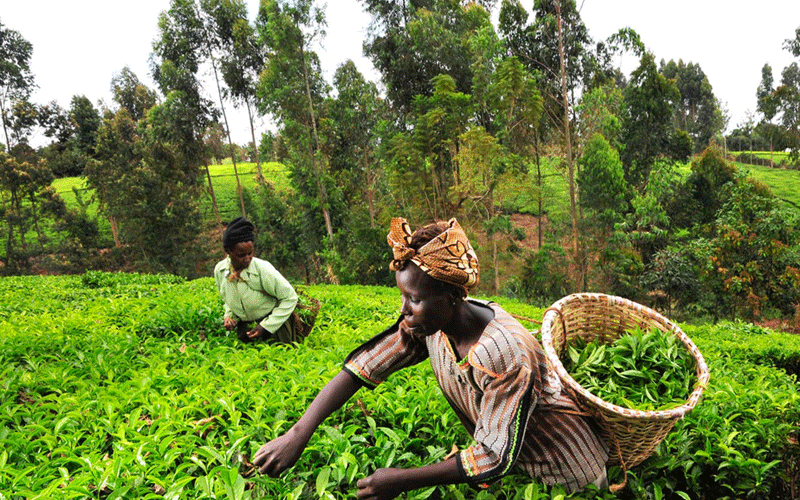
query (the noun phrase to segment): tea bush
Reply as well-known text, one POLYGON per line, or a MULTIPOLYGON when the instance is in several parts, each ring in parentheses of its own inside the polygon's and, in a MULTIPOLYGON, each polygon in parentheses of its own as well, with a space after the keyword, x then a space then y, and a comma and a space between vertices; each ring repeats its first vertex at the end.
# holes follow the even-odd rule
MULTIPOLYGON (((228 498, 335 499, 354 498, 355 482, 381 466, 413 467, 439 461, 455 447, 468 446, 470 439, 442 396, 426 362, 395 375, 375 391, 362 390, 319 428, 297 465, 276 479, 255 474, 249 459, 261 445, 285 431, 295 422, 322 386, 340 370, 344 356, 393 320, 400 306, 395 288, 352 286, 312 286, 300 288, 323 303, 313 332, 302 345, 243 344, 221 327, 222 306, 210 277, 186 282, 162 276, 103 274, 57 277, 0 278, 0 499, 91 498, 193 499, 228 498)), ((460 484, 409 492, 406 499, 530 499, 789 498, 797 455, 798 389, 795 377, 776 366, 795 355, 794 338, 769 331, 748 331, 744 324, 693 327, 690 333, 707 356, 713 379, 698 407, 676 426, 650 459, 628 472, 628 485, 617 495, 591 488, 572 495, 513 473, 479 494, 460 484)), ((544 310, 517 301, 498 299, 511 313, 535 320, 522 322, 534 330, 544 310)), ((611 481, 622 481, 620 470, 612 468, 611 481)))

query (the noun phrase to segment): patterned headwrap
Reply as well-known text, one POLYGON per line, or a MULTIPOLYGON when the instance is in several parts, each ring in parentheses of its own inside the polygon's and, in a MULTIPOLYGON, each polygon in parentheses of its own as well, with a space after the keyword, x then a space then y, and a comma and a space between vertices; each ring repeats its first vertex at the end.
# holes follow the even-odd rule
POLYGON ((417 250, 408 246, 412 239, 412 233, 409 225, 404 218, 393 218, 387 240, 393 251, 393 260, 389 268, 395 271, 401 270, 409 260, 413 262, 425 273, 435 279, 461 287, 468 292, 478 284, 479 266, 477 257, 465 233, 454 217, 448 221, 449 228, 417 250))

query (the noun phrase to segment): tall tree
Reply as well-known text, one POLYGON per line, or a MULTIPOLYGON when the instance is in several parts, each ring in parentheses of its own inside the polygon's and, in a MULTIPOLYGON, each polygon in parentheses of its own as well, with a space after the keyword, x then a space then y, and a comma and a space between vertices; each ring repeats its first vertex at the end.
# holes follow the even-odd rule
MULTIPOLYGON (((203 135, 210 124, 216 120, 217 113, 210 100, 201 94, 202 86, 197 74, 201 64, 207 56, 208 50, 207 30, 200 16, 195 0, 172 0, 170 10, 160 13, 158 25, 158 35, 153 44, 154 53, 151 57, 152 74, 165 97, 174 91, 179 91, 181 106, 191 106, 194 111, 184 116, 193 118, 180 129, 183 133, 184 149, 192 152, 196 162, 205 166, 209 192, 219 224, 220 220, 208 165, 208 156, 203 147, 203 135)), ((238 174, 234 165, 237 182, 241 213, 245 216, 245 209, 238 174)))
POLYGON ((529 15, 519 0, 503 0, 499 20, 499 29, 507 44, 511 54, 517 56, 531 70, 541 75, 540 90, 544 100, 546 115, 554 128, 563 130, 564 102, 563 96, 565 85, 571 101, 586 79, 591 77, 584 71, 593 65, 586 60, 594 57, 587 48, 592 41, 578 11, 574 0, 535 0, 533 5, 534 21, 529 23, 529 15))
POLYGON ((120 220, 125 225, 128 211, 142 195, 141 186, 137 185, 137 174, 140 170, 143 156, 140 136, 136 124, 127 107, 122 107, 114 113, 107 112, 98 130, 96 148, 96 159, 89 162, 86 169, 87 184, 95 191, 101 213, 108 217, 115 245, 120 248, 125 240, 120 233, 120 220))
POLYGON ((641 58, 639 67, 632 72, 630 82, 624 93, 626 106, 622 122, 622 141, 625 145, 621 154, 627 181, 640 190, 649 176, 649 171, 656 159, 661 156, 671 157, 675 135, 673 120, 674 103, 680 98, 680 93, 676 86, 657 71, 652 53, 647 53, 641 58))
POLYGON ((534 71, 541 75, 539 89, 543 96, 545 115, 551 131, 559 135, 565 175, 568 182, 570 197, 570 210, 572 225, 572 256, 577 267, 576 282, 581 289, 584 285, 585 272, 580 250, 579 231, 580 208, 577 202, 575 179, 575 152, 572 126, 575 96, 585 81, 593 80, 593 75, 587 74, 587 69, 600 67, 598 63, 589 61, 593 56, 587 48, 591 39, 573 0, 535 0, 533 9, 535 16, 533 23, 528 24, 528 16, 519 0, 504 0, 500 14, 500 29, 513 55, 517 56, 534 71))
POLYGON ((201 0, 201 6, 208 18, 209 27, 214 36, 212 45, 216 52, 215 59, 219 65, 222 78, 226 85, 225 94, 233 99, 235 104, 243 104, 247 110, 252 140, 259 177, 263 176, 255 132, 255 123, 253 111, 258 77, 264 66, 266 57, 257 41, 255 29, 249 24, 246 4, 241 0, 201 0))
POLYGON ((417 96, 410 119, 413 126, 411 131, 398 133, 389 140, 391 158, 390 179, 396 192, 400 195, 406 206, 416 210, 415 218, 426 220, 439 220, 446 219, 456 213, 465 199, 457 196, 452 196, 451 188, 461 182, 457 164, 452 158, 459 153, 461 145, 461 135, 466 132, 475 114, 475 106, 471 95, 457 91, 455 82, 450 76, 442 74, 434 78, 434 93, 431 97, 417 96))
POLYGON ((366 200, 370 227, 375 229, 379 212, 378 202, 380 167, 378 163, 378 150, 380 143, 381 130, 388 119, 388 112, 385 101, 381 97, 376 84, 367 81, 358 70, 352 60, 348 60, 337 69, 334 75, 334 87, 337 97, 328 99, 326 106, 326 117, 325 135, 329 137, 326 142, 330 152, 332 174, 341 180, 337 183, 345 185, 343 191, 347 197, 349 206, 362 207, 360 200, 366 200))
POLYGON ((295 155, 295 161, 290 165, 298 178, 304 178, 313 184, 319 209, 322 215, 328 238, 332 241, 335 235, 328 192, 329 172, 329 159, 324 154, 318 130, 318 111, 322 100, 329 90, 322 77, 318 57, 311 47, 320 37, 324 36, 325 20, 324 13, 309 0, 299 0, 291 2, 284 0, 264 0, 261 5, 257 20, 257 27, 262 42, 269 51, 269 58, 260 78, 257 91, 260 110, 274 115, 285 130, 281 133, 295 155), (310 166, 310 172, 302 176, 303 164, 310 166))
POLYGON ((800 26, 795 31, 795 38, 785 39, 783 47, 790 52, 796 57, 800 57, 800 26))
POLYGON ((74 145, 78 152, 89 157, 94 155, 94 149, 96 141, 96 135, 100 124, 101 118, 100 113, 86 96, 82 95, 74 95, 71 101, 70 110, 70 117, 74 123, 76 128, 75 143, 74 145))
POLYGON ((674 121, 676 128, 687 131, 693 140, 695 147, 701 150, 708 146, 710 140, 722 130, 723 122, 722 113, 709 80, 699 65, 691 62, 687 64, 680 59, 677 63, 671 59, 666 65, 662 59, 660 66, 660 72, 668 79, 674 81, 680 93, 680 98, 676 103, 674 121))
POLYGON ((762 68, 762 77, 756 92, 757 102, 756 109, 763 117, 763 121, 766 126, 761 128, 767 132, 768 138, 770 145, 770 161, 772 161, 773 144, 774 136, 774 129, 772 122, 778 111, 778 102, 775 95, 774 80, 772 69, 767 62, 762 68))
POLYGON ((8 128, 9 115, 14 101, 26 101, 35 87, 34 78, 30 70, 30 61, 33 50, 32 44, 28 41, 17 31, 5 28, 0 20, 0 117, 2 121, 6 147, 9 151, 13 146, 8 128))
POLYGON ((792 149, 792 157, 795 164, 800 166, 800 156, 797 151, 800 150, 800 66, 795 62, 785 68, 782 72, 781 85, 776 89, 775 94, 781 114, 781 122, 783 126, 789 147, 792 149))
POLYGON ((145 117, 147 110, 157 103, 158 98, 156 92, 143 84, 129 66, 125 66, 121 71, 113 75, 111 83, 112 98, 117 105, 121 108, 125 108, 133 120, 137 122, 145 117))
POLYGON ((26 252, 28 245, 26 234, 31 225, 36 231, 41 246, 45 235, 39 224, 41 217, 41 209, 47 197, 58 196, 48 188, 53 179, 52 172, 42 160, 36 163, 22 162, 4 152, 0 152, 0 204, 6 225, 6 256, 4 260, 12 272, 17 272, 27 259, 26 252))
POLYGON ((534 76, 517 57, 510 57, 503 60, 494 67, 487 93, 494 109, 496 136, 512 156, 511 164, 520 163, 518 170, 525 171, 534 171, 538 209, 537 214, 538 249, 542 247, 543 242, 544 194, 544 180, 541 165, 541 154, 540 125, 543 112, 543 100, 538 90, 534 76))
POLYGON ((365 10, 373 16, 364 44, 364 51, 379 72, 386 87, 387 99, 402 121, 412 111, 413 101, 417 95, 430 96, 433 92, 432 81, 438 74, 447 74, 454 80, 458 92, 469 93, 472 83, 470 36, 489 21, 488 9, 495 1, 466 2, 458 0, 412 0, 400 2, 389 0, 364 0, 365 10))

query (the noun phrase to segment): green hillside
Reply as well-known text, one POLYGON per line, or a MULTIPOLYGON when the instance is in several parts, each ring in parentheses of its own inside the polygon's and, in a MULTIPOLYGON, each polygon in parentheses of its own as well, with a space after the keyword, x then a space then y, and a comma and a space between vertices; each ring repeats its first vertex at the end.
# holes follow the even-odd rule
POLYGON ((775 196, 794 207, 800 209, 800 170, 794 170, 774 168, 769 167, 739 163, 734 163, 740 171, 748 171, 750 176, 763 182, 771 189, 775 196))

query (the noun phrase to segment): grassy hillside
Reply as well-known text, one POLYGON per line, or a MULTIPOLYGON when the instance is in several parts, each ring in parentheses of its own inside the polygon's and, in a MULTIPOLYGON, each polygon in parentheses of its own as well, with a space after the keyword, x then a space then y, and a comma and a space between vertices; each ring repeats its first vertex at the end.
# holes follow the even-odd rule
POLYGON ((794 207, 800 209, 800 171, 794 170, 774 168, 763 166, 744 164, 736 162, 735 165, 741 171, 749 172, 750 176, 763 182, 772 190, 775 196, 794 207))
MULTIPOLYGON (((222 307, 211 278, 188 281, 172 276, 132 275, 90 272, 82 276, 2 278, 0 289, 0 499, 102 498, 353 499, 356 481, 380 467, 413 467, 440 461, 454 446, 465 448, 472 441, 440 393, 427 362, 396 374, 374 391, 361 390, 351 402, 331 416, 315 434, 296 466, 275 480, 254 474, 249 460, 261 444, 285 432, 329 378, 338 372, 345 355, 391 322, 398 308, 398 291, 392 288, 351 286, 315 286, 302 289, 323 302, 313 334, 297 348, 260 343, 245 345, 221 328, 222 307)), ((699 405, 673 429, 652 457, 630 471, 626 488, 618 495, 590 490, 572 496, 513 473, 478 495, 463 485, 418 490, 404 499, 592 499, 715 498, 789 499, 788 482, 799 480, 791 462, 798 454, 796 434, 800 417, 800 395, 795 377, 786 374, 800 366, 800 338, 738 323, 694 326, 687 330, 706 356, 713 377, 699 405)), ((539 320, 544 310, 503 298, 500 303, 512 313, 539 320)), ((611 481, 621 480, 620 470, 611 468, 611 481)))
MULTIPOLYGON (((222 218, 228 220, 239 213, 237 194, 237 185, 235 172, 232 162, 228 161, 223 164, 209 166, 209 172, 212 180, 212 184, 222 218)), ((79 177, 69 177, 54 180, 52 184, 54 190, 63 197, 68 206, 77 207, 81 202, 88 203, 88 213, 93 215, 97 214, 97 202, 93 199, 92 192, 86 186, 85 178, 79 177)), ((282 164, 271 162, 262 165, 262 174, 280 190, 290 189, 288 169, 282 164)), ((236 169, 239 175, 239 179, 243 188, 252 190, 256 186, 257 164, 249 163, 237 163, 236 169)), ((210 196, 204 204, 207 215, 211 218, 212 210, 210 196)), ((204 171, 201 179, 204 186, 209 185, 204 171)))

